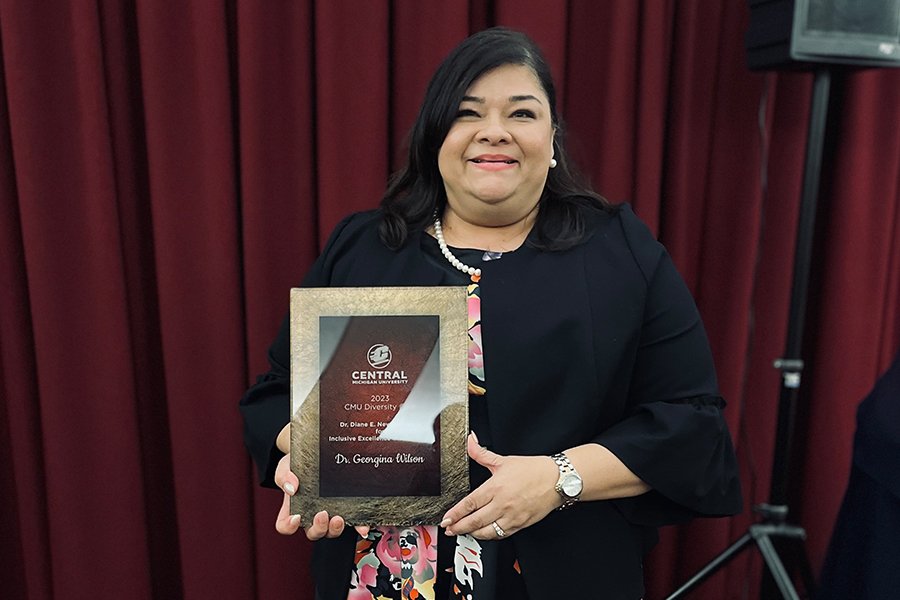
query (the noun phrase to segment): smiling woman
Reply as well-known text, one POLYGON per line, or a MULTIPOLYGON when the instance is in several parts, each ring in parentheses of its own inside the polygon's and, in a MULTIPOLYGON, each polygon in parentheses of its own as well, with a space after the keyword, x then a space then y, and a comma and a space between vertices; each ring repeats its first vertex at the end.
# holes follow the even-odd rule
POLYGON ((242 398, 249 447, 258 464, 263 484, 281 486, 285 500, 275 528, 288 535, 302 528, 316 543, 314 566, 318 599, 365 599, 385 597, 499 600, 510 598, 595 597, 635 600, 643 596, 643 557, 656 540, 656 526, 696 517, 737 513, 741 503, 736 466, 706 336, 694 303, 666 252, 627 207, 613 207, 574 177, 566 155, 553 82, 540 50, 523 34, 497 27, 464 40, 442 63, 431 81, 412 132, 407 165, 394 177, 379 210, 349 216, 339 225, 302 285, 312 287, 466 285, 468 304, 469 453, 471 492, 436 523, 401 530, 377 522, 346 529, 342 517, 321 512, 305 523, 288 513, 288 499, 300 485, 288 462, 289 333, 285 324, 270 351, 271 371, 242 398))

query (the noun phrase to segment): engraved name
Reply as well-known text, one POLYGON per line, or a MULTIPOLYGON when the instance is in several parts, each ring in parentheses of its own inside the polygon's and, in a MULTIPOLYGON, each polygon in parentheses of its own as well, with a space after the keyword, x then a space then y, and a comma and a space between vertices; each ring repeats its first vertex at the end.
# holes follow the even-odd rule
POLYGON ((425 458, 414 454, 401 452, 393 456, 387 455, 374 455, 370 456, 358 454, 354 454, 351 460, 344 455, 339 453, 335 455, 334 459, 336 464, 346 464, 349 462, 356 464, 362 464, 371 465, 376 468, 383 464, 391 464, 395 463, 402 464, 420 464, 425 462, 425 458))

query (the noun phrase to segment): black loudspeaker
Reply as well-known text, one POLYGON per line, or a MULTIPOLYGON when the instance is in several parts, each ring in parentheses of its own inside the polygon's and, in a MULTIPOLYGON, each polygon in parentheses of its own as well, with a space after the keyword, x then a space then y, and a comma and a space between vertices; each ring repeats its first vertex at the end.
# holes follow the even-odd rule
POLYGON ((750 0, 750 23, 745 40, 749 69, 809 69, 825 64, 877 67, 900 67, 900 0, 750 0))

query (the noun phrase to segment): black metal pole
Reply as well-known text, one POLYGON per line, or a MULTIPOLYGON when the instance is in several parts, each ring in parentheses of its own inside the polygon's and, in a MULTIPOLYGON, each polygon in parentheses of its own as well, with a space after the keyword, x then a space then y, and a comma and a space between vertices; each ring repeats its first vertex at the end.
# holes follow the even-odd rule
POLYGON ((782 386, 779 401, 769 502, 774 506, 786 506, 795 424, 796 403, 803 365, 801 357, 815 226, 815 222, 831 80, 831 70, 827 67, 820 67, 815 73, 812 95, 797 233, 785 354, 774 365, 782 371, 782 386))

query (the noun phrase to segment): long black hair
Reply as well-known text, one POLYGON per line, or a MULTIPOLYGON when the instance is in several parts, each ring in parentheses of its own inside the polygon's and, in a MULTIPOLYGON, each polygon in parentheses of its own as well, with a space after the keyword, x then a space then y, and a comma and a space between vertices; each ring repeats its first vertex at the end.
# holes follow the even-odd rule
POLYGON ((545 250, 563 250, 579 243, 586 237, 585 220, 589 213, 610 208, 610 204, 588 187, 576 173, 567 156, 563 140, 563 127, 556 108, 556 92, 548 64, 536 44, 523 33, 496 26, 472 35, 459 44, 443 61, 430 81, 417 118, 410 133, 407 165, 393 176, 382 199, 383 218, 379 232, 384 243, 395 250, 404 244, 410 231, 422 231, 429 225, 436 211, 440 214, 446 206, 446 193, 438 165, 438 156, 441 146, 455 119, 465 93, 480 76, 493 69, 509 64, 526 66, 533 71, 548 98, 552 125, 555 129, 554 154, 558 166, 549 170, 533 232, 526 243, 545 250))

